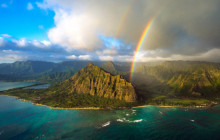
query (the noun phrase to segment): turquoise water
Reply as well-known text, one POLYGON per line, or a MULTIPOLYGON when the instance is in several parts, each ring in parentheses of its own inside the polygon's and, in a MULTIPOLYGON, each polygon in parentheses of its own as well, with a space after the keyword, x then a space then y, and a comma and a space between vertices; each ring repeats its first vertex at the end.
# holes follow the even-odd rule
POLYGON ((0 91, 6 90, 14 88, 24 87, 36 84, 33 82, 6 82, 0 81, 0 91))
MULTIPOLYGON (((188 139, 209 140, 211 139, 216 140, 220 139, 220 106, 204 109, 198 109, 180 108, 172 107, 168 108, 158 107, 148 107, 132 109, 116 110, 68 110, 50 109, 49 107, 34 105, 32 103, 18 100, 14 97, 0 96, 0 140, 41 140, 47 140, 62 139, 66 140, 73 139, 79 140, 84 139, 105 140, 132 139, 130 140, 141 139, 148 139, 152 140, 163 139, 188 139)), ((10 87, 14 87, 11 84, 10 87)))
POLYGON ((207 109, 195 109, 177 108, 173 107, 169 108, 155 107, 148 107, 132 109, 118 110, 67 110, 51 109, 47 107, 34 105, 28 102, 17 100, 14 97, 0 96, 0 140, 4 139, 17 140, 22 139, 26 140, 35 139, 93 139, 148 139, 214 139, 220 139, 220 106, 207 109))

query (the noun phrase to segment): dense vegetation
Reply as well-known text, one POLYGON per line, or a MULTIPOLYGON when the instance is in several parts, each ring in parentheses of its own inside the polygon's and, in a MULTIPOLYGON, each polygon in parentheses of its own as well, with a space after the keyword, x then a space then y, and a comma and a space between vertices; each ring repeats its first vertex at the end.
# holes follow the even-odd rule
POLYGON ((145 100, 145 104, 155 105, 168 106, 174 106, 189 107, 187 106, 198 107, 198 106, 201 107, 211 106, 218 103, 216 102, 214 102, 206 99, 202 99, 190 98, 192 99, 186 98, 170 98, 166 96, 159 96, 154 98, 153 98, 146 101, 145 100))
POLYGON ((137 68, 133 81, 137 86, 137 88, 141 89, 145 88, 148 93, 155 93, 151 96, 158 96, 158 94, 163 95, 175 97, 192 98, 203 98, 213 100, 220 100, 220 64, 216 63, 198 62, 173 61, 171 62, 164 62, 159 65, 155 66, 141 66, 137 68))
POLYGON ((55 72, 51 74, 48 74, 37 79, 36 81, 43 82, 47 82, 51 84, 56 84, 69 78, 75 74, 77 72, 75 71, 69 71, 65 72, 55 72))
POLYGON ((73 108, 75 107, 79 108, 90 107, 109 108, 129 107, 133 106, 137 103, 130 103, 120 100, 114 100, 97 96, 92 96, 88 94, 83 94, 71 93, 71 94, 63 92, 61 93, 55 92, 52 94, 46 89, 41 90, 27 89, 17 88, 19 89, 14 89, 3 92, 0 92, 0 94, 4 95, 15 96, 20 98, 21 99, 29 100, 30 101, 36 104, 41 104, 53 107, 69 108, 73 108))
POLYGON ((136 95, 135 90, 131 83, 127 82, 124 78, 119 75, 115 76, 111 75, 111 74, 106 72, 102 69, 101 68, 90 63, 85 67, 83 68, 73 76, 57 85, 53 88, 52 89, 51 87, 49 92, 58 92, 59 95, 63 92, 70 93, 70 94, 74 92, 78 93, 82 93, 86 94, 95 95, 102 97, 113 99, 117 99, 124 100, 128 102, 131 102, 136 101, 136 95))
MULTIPOLYGON (((148 104, 157 105, 186 106, 207 106, 218 103, 220 102, 220 63, 197 62, 177 61, 166 61, 168 62, 154 63, 138 63, 133 77, 131 82, 133 83, 138 97, 138 105, 144 105, 148 104)), ((16 96, 36 102, 52 106, 69 107, 82 107, 91 106, 108 107, 128 106, 132 105, 119 100, 113 100, 97 96, 93 96, 86 94, 68 94, 65 86, 61 87, 56 85, 50 88, 50 90, 36 90, 18 89, 0 93, 4 94, 16 96), (85 101, 79 101, 85 99, 85 101)), ((82 67, 90 62, 84 62, 81 64, 77 62, 64 62, 59 64, 58 66, 48 70, 51 72, 44 72, 43 76, 39 76, 38 81, 51 82, 55 84, 58 84, 72 76, 82 67)), ((8 70, 2 69, 4 64, 0 64, 0 79, 11 78, 17 73, 18 75, 27 71, 27 75, 32 72, 37 73, 41 75, 43 71, 47 70, 52 64, 49 65, 36 71, 37 67, 33 67, 21 66, 21 68, 11 67, 6 66, 9 69, 15 68, 15 70, 8 70), (7 74, 2 73, 4 70, 7 74)), ((128 82, 130 79, 130 75, 129 71, 130 67, 130 63, 118 63, 108 62, 104 64, 100 62, 99 65, 107 72, 109 72, 114 75, 121 74, 128 82)), ((17 62, 11 65, 21 65, 17 62)))

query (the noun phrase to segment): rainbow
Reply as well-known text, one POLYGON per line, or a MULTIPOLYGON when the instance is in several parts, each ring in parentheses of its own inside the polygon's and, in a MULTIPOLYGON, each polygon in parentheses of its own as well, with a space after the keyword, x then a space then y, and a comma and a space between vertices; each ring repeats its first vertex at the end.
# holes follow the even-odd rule
POLYGON ((121 30, 127 18, 131 8, 134 1, 135 0, 131 0, 129 5, 127 7, 120 21, 117 29, 114 37, 117 38, 119 33, 120 33, 121 30))
MULTIPOLYGON (((120 19, 115 33, 113 37, 115 38, 113 39, 117 39, 119 34, 120 33, 127 18, 129 13, 130 13, 131 7, 132 9, 132 5, 134 2, 134 0, 130 0, 129 4, 128 5, 122 15, 120 19)), ((113 46, 111 46, 111 51, 114 51, 115 49, 115 47, 113 46)))
POLYGON ((148 21, 147 25, 144 30, 142 34, 140 39, 139 40, 138 44, 137 44, 135 52, 131 66, 130 80, 132 80, 132 78, 135 66, 136 58, 137 60, 137 55, 143 43, 151 28, 154 20, 156 18, 152 18, 148 21))
POLYGON ((151 28, 153 24, 156 19, 162 12, 171 1, 172 0, 166 0, 166 2, 165 0, 163 4, 161 4, 161 5, 158 9, 157 11, 148 22, 142 34, 140 39, 139 40, 138 44, 137 44, 135 52, 131 66, 130 75, 130 81, 132 81, 132 79, 135 67, 135 63, 137 58, 138 53, 143 43, 151 28))

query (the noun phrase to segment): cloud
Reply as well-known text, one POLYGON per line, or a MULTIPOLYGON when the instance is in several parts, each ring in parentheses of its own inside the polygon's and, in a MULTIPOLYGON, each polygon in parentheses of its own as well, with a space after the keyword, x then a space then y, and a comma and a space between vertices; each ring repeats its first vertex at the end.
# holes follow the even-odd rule
POLYGON ((117 49, 116 51, 113 47, 113 49, 105 49, 101 51, 96 51, 96 54, 101 55, 117 55, 118 54, 117 49))
POLYGON ((91 60, 91 56, 89 55, 79 55, 78 58, 80 60, 91 60))
POLYGON ((54 62, 66 60, 65 55, 69 55, 65 51, 57 46, 55 46, 52 44, 48 43, 48 41, 28 40, 25 41, 27 46, 24 46, 21 40, 23 39, 17 39, 15 42, 15 39, 11 40, 3 41, 5 43, 1 43, 2 38, 0 36, 0 54, 1 60, 0 58, 0 63, 4 62, 11 62, 19 60, 33 60, 52 61, 54 62), (22 44, 22 48, 21 46, 22 44))
POLYGON ((45 49, 51 47, 52 45, 52 43, 48 41, 44 40, 43 41, 35 40, 28 40, 24 38, 18 39, 12 38, 11 43, 12 43, 11 45, 18 47, 26 48, 28 47, 32 47, 33 50, 33 47, 41 48, 45 49))
POLYGON ((13 36, 6 34, 2 34, 1 36, 5 38, 11 38, 13 36))
POLYGON ((27 5, 27 9, 30 10, 34 9, 33 5, 31 5, 33 4, 29 2, 27 5))
POLYGON ((19 52, 20 51, 15 51, 8 49, 10 50, 2 50, 3 53, 12 54, 18 54, 19 52))
POLYGON ((66 59, 77 60, 92 60, 91 56, 89 55, 80 55, 78 56, 74 55, 73 55, 66 56, 66 59))
POLYGON ((123 62, 126 61, 124 62, 129 62, 133 61, 133 56, 129 55, 120 55, 116 57, 115 60, 115 61, 119 61, 123 62))
POLYGON ((56 27, 53 28, 49 30, 48 35, 49 38, 52 43, 61 45, 61 46, 65 47, 66 50, 70 51, 75 49, 79 49, 86 50, 90 51, 100 47, 101 46, 97 43, 98 41, 98 37, 97 39, 96 34, 98 34, 98 32, 96 32, 96 27, 99 23, 92 16, 88 15, 80 14, 82 15, 77 15, 73 13, 68 13, 64 11, 60 10, 58 10, 57 12, 56 10, 55 23, 56 27))
MULTIPOLYGON (((0 37, 0 54, 1 58, 0 63, 4 62, 11 62, 19 60, 35 60, 59 62, 62 61, 67 60, 66 56, 69 56, 70 54, 69 52, 65 51, 62 47, 55 45, 50 42, 46 40, 41 41, 39 40, 28 40, 24 38, 18 39, 11 37, 10 38, 0 37), (5 57, 5 59, 2 58, 5 57)), ((82 54, 81 52, 75 51, 70 53, 74 54, 73 53, 77 55, 78 56, 82 54)))
POLYGON ((0 7, 7 8, 8 6, 8 5, 4 3, 0 5, 2 6, 0 7))
MULTIPOLYGON (((141 0, 137 1, 131 0, 114 0, 110 1, 88 0, 45 0, 41 3, 37 3, 38 7, 45 9, 52 9, 55 13, 54 21, 56 26, 48 31, 48 39, 53 43, 61 46, 68 51, 81 50, 91 52, 96 52, 92 55, 98 54, 107 58, 108 56, 115 55, 122 58, 125 57, 127 61, 132 59, 132 55, 144 29, 150 19, 154 19, 153 23, 144 41, 140 51, 146 52, 151 52, 150 56, 142 56, 144 61, 146 57, 161 59, 167 58, 172 59, 177 59, 174 56, 182 57, 183 60, 186 57, 193 59, 193 56, 204 55, 208 52, 220 48, 220 0, 193 0, 195 1, 187 0, 182 1, 170 0, 159 0, 155 1, 149 0, 141 0), (111 47, 115 47, 115 52, 111 55, 107 50, 111 47), (124 16, 128 8, 129 10, 125 19, 124 16)), ((209 60, 212 60, 211 55, 209 60)))
POLYGON ((43 41, 34 40, 29 42, 35 46, 35 47, 42 48, 46 48, 51 46, 52 45, 51 42, 45 40, 43 41))
POLYGON ((104 61, 113 61, 114 60, 112 56, 99 56, 99 60, 104 61))
POLYGON ((11 41, 14 42, 17 46, 22 47, 26 47, 28 45, 28 41, 24 38, 22 38, 18 40, 14 39, 11 41))
MULTIPOLYGON (((100 34, 104 36, 108 35, 109 37, 113 36, 116 32, 121 17, 128 4, 122 5, 115 7, 112 2, 107 1, 103 2, 93 1, 75 1, 43 1, 45 2, 37 5, 42 8, 48 7, 55 11, 55 25, 57 26, 49 30, 48 35, 51 42, 64 46, 67 50, 78 49, 84 50, 91 51, 104 47, 103 43, 103 38, 100 38, 100 34), (115 8, 117 10, 111 10, 115 8)), ((109 41, 105 40, 106 44, 113 45, 118 45, 118 40, 114 42, 115 41, 109 41)), ((115 2, 113 3, 118 5, 115 2)))
POLYGON ((103 61, 111 61, 126 62, 131 62, 133 60, 133 56, 129 55, 119 55, 112 57, 114 56, 106 55, 101 55, 103 56, 98 56, 98 60, 103 61))
POLYGON ((19 51, 7 50, 3 50, 1 51, 0 52, 0 62, 12 62, 21 60, 25 60, 25 57, 19 54, 21 53, 19 51))
POLYGON ((21 56, 15 55, 6 55, 4 56, 0 56, 0 62, 3 61, 16 61, 23 60, 25 59, 21 56))
POLYGON ((0 37, 0 47, 4 45, 5 43, 5 39, 2 37, 0 37))
POLYGON ((51 42, 44 40, 40 42, 45 46, 51 46, 53 44, 51 42))
POLYGON ((167 61, 178 60, 195 61, 204 61, 215 62, 219 62, 220 58, 219 52, 220 54, 220 49, 215 48, 215 49, 208 50, 208 51, 203 53, 192 55, 185 55, 178 53, 179 54, 172 53, 174 54, 170 54, 170 52, 166 50, 157 50, 145 51, 139 52, 139 53, 136 59, 137 62, 141 62, 158 61, 167 61), (167 53, 169 53, 169 55, 163 55, 167 53))
POLYGON ((67 59, 77 59, 77 56, 73 55, 69 55, 71 56, 66 56, 67 59))

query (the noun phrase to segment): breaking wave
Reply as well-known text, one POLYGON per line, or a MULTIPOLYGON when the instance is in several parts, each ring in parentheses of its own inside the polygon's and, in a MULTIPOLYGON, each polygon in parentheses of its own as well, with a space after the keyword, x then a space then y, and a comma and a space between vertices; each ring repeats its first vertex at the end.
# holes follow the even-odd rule
POLYGON ((118 122, 122 122, 135 123, 142 122, 143 120, 144 119, 134 120, 132 121, 125 118, 121 118, 123 119, 117 119, 118 122))
POLYGON ((110 125, 111 122, 109 121, 107 122, 103 124, 102 123, 102 127, 108 127, 106 126, 110 125))

